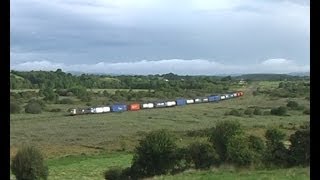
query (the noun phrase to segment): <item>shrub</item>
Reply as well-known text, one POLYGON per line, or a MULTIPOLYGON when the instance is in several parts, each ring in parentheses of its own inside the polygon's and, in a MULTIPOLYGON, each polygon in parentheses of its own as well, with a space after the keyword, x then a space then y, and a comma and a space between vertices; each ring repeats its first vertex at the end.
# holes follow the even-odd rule
POLYGON ((46 164, 44 162, 41 152, 35 148, 30 146, 26 146, 19 150, 15 156, 12 161, 11 168, 12 172, 15 176, 17 180, 35 180, 42 179, 46 180, 48 176, 48 168, 46 164))
POLYGON ((35 102, 30 102, 32 103, 28 103, 25 107, 25 112, 28 113, 34 114, 38 114, 42 112, 42 108, 41 105, 35 102))
POLYGON ((287 107, 291 109, 296 109, 300 106, 299 105, 296 101, 290 101, 287 103, 287 107))
POLYGON ((291 143, 290 149, 291 161, 293 165, 308 165, 310 162, 310 128, 306 127, 308 128, 298 130, 293 134, 291 135, 289 140, 291 143))
POLYGON ((247 108, 244 112, 244 114, 248 115, 252 115, 253 113, 253 109, 251 108, 247 108))
POLYGON ((138 147, 136 148, 135 153, 133 160, 133 164, 132 168, 138 173, 143 176, 150 176, 164 174, 172 170, 175 165, 177 161, 175 151, 177 147, 171 135, 167 131, 163 130, 159 130, 150 133, 143 139, 140 142, 138 147))
POLYGON ((266 148, 264 142, 261 138, 256 136, 250 135, 248 139, 249 147, 253 152, 254 157, 254 161, 256 162, 260 162, 262 160, 263 154, 264 153, 266 148))
POLYGON ((193 162, 195 166, 195 168, 200 169, 206 169, 213 165, 218 165, 220 164, 219 157, 212 145, 204 143, 193 143, 188 147, 188 151, 190 158, 191 162, 193 162))
POLYGON ((119 167, 114 167, 110 168, 111 169, 105 171, 104 174, 104 176, 105 180, 120 180, 124 179, 122 177, 122 169, 119 167))
POLYGON ((12 114, 16 113, 20 113, 21 109, 21 108, 18 103, 14 102, 10 102, 10 113, 12 114))
POLYGON ((236 135, 231 137, 228 142, 227 145, 227 158, 229 162, 233 163, 238 166, 246 166, 251 164, 254 160, 254 154, 253 152, 249 147, 248 139, 243 135, 241 133, 240 135, 236 135))
POLYGON ((287 110, 285 107, 281 106, 280 107, 271 109, 270 113, 273 115, 275 115, 282 116, 286 114, 287 110))
POLYGON ((255 108, 253 112, 254 115, 262 115, 262 112, 260 108, 255 108))
POLYGON ((71 99, 69 98, 66 98, 62 99, 58 102, 61 104, 72 104, 75 102, 71 99))
POLYGON ((230 115, 237 116, 241 116, 241 113, 237 110, 234 109, 230 111, 229 114, 230 115))
POLYGON ((286 166, 289 159, 288 155, 289 153, 287 149, 285 147, 283 142, 285 135, 283 132, 277 129, 268 129, 266 132, 265 136, 267 140, 266 146, 266 150, 264 158, 266 164, 269 165, 286 166))
POLYGON ((306 109, 303 111, 303 114, 310 115, 310 108, 306 109))
POLYGON ((235 121, 221 121, 217 123, 216 126, 209 131, 209 141, 210 141, 217 152, 221 160, 222 161, 223 161, 227 160, 226 156, 227 152, 227 145, 229 140, 233 137, 233 136, 244 133, 241 127, 239 122, 235 121))
MULTIPOLYGON (((59 108, 53 108, 55 109, 50 109, 49 112, 59 112, 63 111, 59 108)), ((68 112, 70 112, 69 110, 68 112)))

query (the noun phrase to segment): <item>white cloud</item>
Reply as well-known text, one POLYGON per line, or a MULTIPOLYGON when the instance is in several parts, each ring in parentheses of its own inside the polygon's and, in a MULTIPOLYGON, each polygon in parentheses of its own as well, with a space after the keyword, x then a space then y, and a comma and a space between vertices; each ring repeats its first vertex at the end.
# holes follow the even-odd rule
POLYGON ((294 61, 278 58, 280 59, 269 59, 257 64, 247 64, 235 65, 225 64, 214 61, 199 59, 186 60, 182 59, 171 59, 155 61, 151 61, 143 60, 135 62, 129 62, 111 63, 101 62, 94 64, 78 64, 68 65, 61 63, 54 63, 46 60, 25 62, 11 65, 11 69, 28 71, 33 70, 55 70, 59 68, 65 71, 79 71, 89 73, 97 73, 130 74, 140 74, 144 75, 149 74, 162 74, 171 72, 184 75, 211 75, 218 74, 261 73, 278 73, 301 72, 309 71, 310 69, 309 65, 297 65, 294 61))

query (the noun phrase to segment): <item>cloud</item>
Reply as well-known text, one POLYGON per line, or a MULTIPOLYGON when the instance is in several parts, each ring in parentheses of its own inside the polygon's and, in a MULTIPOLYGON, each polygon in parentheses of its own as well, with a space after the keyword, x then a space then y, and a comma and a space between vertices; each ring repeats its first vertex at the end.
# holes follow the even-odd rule
POLYGON ((95 73, 118 74, 139 74, 143 75, 152 74, 162 74, 171 72, 183 75, 208 75, 225 74, 268 73, 278 73, 301 72, 305 72, 310 70, 309 65, 297 65, 294 61, 283 59, 269 59, 256 64, 243 64, 239 65, 220 63, 220 62, 202 59, 193 59, 189 60, 179 59, 169 59, 165 60, 151 61, 144 60, 133 62, 127 62, 113 63, 101 62, 93 64, 79 64, 67 65, 63 63, 54 63, 46 60, 38 61, 24 62, 16 64, 11 64, 11 69, 28 71, 33 70, 55 70, 59 68, 65 71, 79 71, 87 73, 95 73))

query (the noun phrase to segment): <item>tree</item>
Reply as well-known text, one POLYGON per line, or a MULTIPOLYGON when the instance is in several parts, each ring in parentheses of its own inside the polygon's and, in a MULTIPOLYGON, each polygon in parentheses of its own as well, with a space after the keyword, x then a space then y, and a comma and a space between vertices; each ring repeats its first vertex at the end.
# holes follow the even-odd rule
POLYGON ((40 91, 39 93, 44 95, 44 99, 45 101, 49 101, 56 102, 57 101, 59 97, 57 93, 54 92, 52 88, 46 87, 46 88, 40 91))
POLYGON ((233 136, 228 140, 227 145, 227 157, 229 161, 239 166, 246 166, 251 164, 254 160, 254 154, 252 150, 250 149, 250 145, 248 139, 242 134, 237 135, 233 136))
POLYGON ((139 145, 136 149, 134 155, 132 168, 142 176, 150 176, 164 174, 172 170, 176 163, 175 152, 177 147, 171 135, 167 131, 163 130, 157 130, 159 131, 154 131, 148 134, 145 138, 140 141, 139 145))
POLYGON ((15 113, 19 113, 21 110, 21 108, 17 102, 10 102, 10 113, 14 114, 15 113))
POLYGON ((17 180, 46 180, 48 176, 48 168, 46 164, 44 162, 43 157, 40 151, 37 149, 31 146, 27 146, 20 149, 19 150, 15 156, 12 161, 11 168, 13 174, 15 175, 17 180))
POLYGON ((282 116, 286 114, 287 110, 286 107, 280 106, 281 107, 271 109, 270 113, 274 115, 282 116))
POLYGON ((189 155, 190 159, 194 164, 196 169, 206 169, 213 165, 218 165, 220 164, 219 157, 212 145, 204 143, 193 143, 188 147, 188 151, 187 152, 189 155))
POLYGON ((310 162, 310 127, 306 127, 298 130, 293 134, 290 136, 289 141, 291 142, 290 149, 291 160, 294 166, 295 165, 308 165, 310 162))
POLYGON ((239 122, 235 121, 219 121, 216 126, 209 131, 209 140, 213 145, 213 146, 217 152, 222 162, 223 161, 228 161, 227 156, 227 145, 230 140, 233 136, 238 135, 243 133, 243 131, 239 122))
POLYGON ((290 101, 287 103, 287 107, 291 109, 295 109, 299 108, 299 104, 295 101, 290 101))
POLYGON ((285 135, 283 132, 278 129, 273 128, 267 130, 265 136, 267 140, 266 143, 266 151, 264 159, 267 164, 269 165, 274 164, 272 165, 282 166, 286 166, 288 161, 288 156, 289 152, 288 151, 285 147, 283 143, 283 142, 285 135))
POLYGON ((25 107, 25 112, 28 113, 34 114, 38 114, 42 112, 42 108, 40 104, 36 102, 29 102, 25 107))

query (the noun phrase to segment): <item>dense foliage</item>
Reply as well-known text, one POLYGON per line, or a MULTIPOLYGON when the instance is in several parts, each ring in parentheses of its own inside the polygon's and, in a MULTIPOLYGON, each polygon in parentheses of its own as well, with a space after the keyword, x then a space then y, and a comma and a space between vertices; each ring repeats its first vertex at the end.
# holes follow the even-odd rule
POLYGON ((18 150, 17 154, 15 156, 12 161, 11 168, 12 172, 15 176, 17 180, 46 180, 48 176, 48 167, 44 162, 43 157, 40 151, 37 149, 31 146, 27 146, 18 150))

